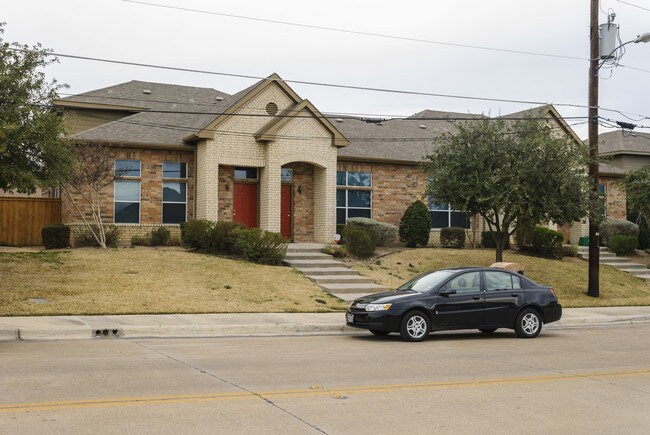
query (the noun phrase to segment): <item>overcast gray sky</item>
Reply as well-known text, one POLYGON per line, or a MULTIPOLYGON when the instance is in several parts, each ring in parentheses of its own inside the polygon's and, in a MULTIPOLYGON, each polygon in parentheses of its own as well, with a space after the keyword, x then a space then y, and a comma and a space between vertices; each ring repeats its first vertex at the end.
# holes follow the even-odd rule
MULTIPOLYGON (((31 44, 40 43, 58 53, 264 77, 276 72, 285 79, 442 94, 554 103, 564 117, 587 116, 584 108, 566 107, 558 104, 587 105, 589 38, 589 0, 493 0, 489 1, 469 0, 428 1, 332 0, 321 2, 280 0, 264 1, 142 0, 153 3, 233 15, 418 39, 581 58, 577 59, 527 55, 340 32, 151 6, 116 0, 4 0, 0 20, 7 22, 5 40, 31 44)), ((299 95, 313 102, 322 112, 372 114, 380 116, 407 116, 425 109, 499 115, 526 109, 532 105, 366 91, 291 84, 299 95)), ((49 67, 46 74, 70 85, 69 93, 78 93, 131 80, 152 81, 214 88, 232 94, 250 85, 256 80, 112 64, 62 58, 59 64, 49 67)), ((650 126, 650 103, 650 44, 630 44, 618 68, 601 71, 600 107, 619 110, 639 124, 650 126)), ((650 0, 617 0, 601 0, 601 10, 614 9, 624 43, 650 30, 650 0)), ((631 122, 621 113, 601 111, 601 116, 631 122)), ((573 127, 582 138, 586 137, 586 125, 573 127)), ((606 22, 606 15, 601 13, 600 22, 606 22)), ((567 120, 571 124, 585 120, 567 120)))

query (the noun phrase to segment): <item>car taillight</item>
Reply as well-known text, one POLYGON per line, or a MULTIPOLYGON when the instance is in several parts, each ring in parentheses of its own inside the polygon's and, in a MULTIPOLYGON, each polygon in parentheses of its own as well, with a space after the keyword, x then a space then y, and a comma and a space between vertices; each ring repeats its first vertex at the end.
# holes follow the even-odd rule
POLYGON ((549 287, 550 290, 553 294, 558 301, 559 299, 555 291, 552 287, 549 287))

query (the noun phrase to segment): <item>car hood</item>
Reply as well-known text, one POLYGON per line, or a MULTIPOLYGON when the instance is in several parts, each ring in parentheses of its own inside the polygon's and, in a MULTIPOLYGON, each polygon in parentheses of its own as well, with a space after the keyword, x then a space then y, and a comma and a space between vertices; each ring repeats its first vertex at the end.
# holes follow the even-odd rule
POLYGON ((393 291, 367 295, 363 297, 359 298, 354 301, 354 305, 360 304, 377 303, 393 303, 410 297, 414 295, 419 295, 419 293, 412 290, 397 290, 393 291))

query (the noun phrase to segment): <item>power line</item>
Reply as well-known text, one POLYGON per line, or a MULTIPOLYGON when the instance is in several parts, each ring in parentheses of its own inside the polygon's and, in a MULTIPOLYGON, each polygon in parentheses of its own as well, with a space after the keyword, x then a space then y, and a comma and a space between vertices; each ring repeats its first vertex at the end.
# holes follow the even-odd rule
MULTIPOLYGON (((522 100, 469 96, 424 92, 359 86, 299 80, 281 79, 287 83, 356 90, 388 93, 458 99, 533 105, 553 105, 558 107, 589 108, 589 106, 579 104, 567 103, 550 103, 541 101, 529 100, 522 100)), ((116 64, 151 68, 222 76, 261 80, 265 80, 268 78, 258 76, 194 69, 142 63, 116 60, 74 55, 54 52, 50 52, 49 55, 67 58, 116 64)), ((599 107, 599 110, 614 112, 621 114, 650 118, 646 115, 636 114, 615 109, 599 107)), ((9 49, 19 51, 25 51, 25 50, 14 48, 9 49)))
POLYGON ((514 54, 558 58, 576 60, 590 60, 582 57, 536 52, 474 45, 432 40, 368 32, 314 25, 246 16, 196 9, 160 4, 156 3, 132 0, 120 0, 123 2, 153 7, 219 16, 258 22, 262 22, 302 28, 306 28, 336 32, 341 33, 375 37, 389 39, 457 47, 484 50, 514 54))
POLYGON ((650 11, 650 9, 631 3, 621 0, 616 0, 619 2, 633 7, 647 11, 650 11))

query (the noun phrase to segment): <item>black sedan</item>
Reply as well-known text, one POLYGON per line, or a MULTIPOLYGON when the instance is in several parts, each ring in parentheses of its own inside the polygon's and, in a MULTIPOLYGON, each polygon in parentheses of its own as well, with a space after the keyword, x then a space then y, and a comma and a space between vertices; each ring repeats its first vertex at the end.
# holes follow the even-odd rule
POLYGON ((562 314, 562 308, 553 289, 547 286, 542 286, 519 274, 502 269, 474 267, 465 267, 439 270, 419 275, 393 291, 365 296, 354 301, 346 312, 346 322, 348 326, 367 329, 375 335, 387 335, 392 332, 399 332, 406 341, 420 341, 426 338, 430 332, 441 330, 476 329, 488 334, 500 328, 514 329, 518 337, 533 338, 540 333, 543 324, 558 321, 562 314))

